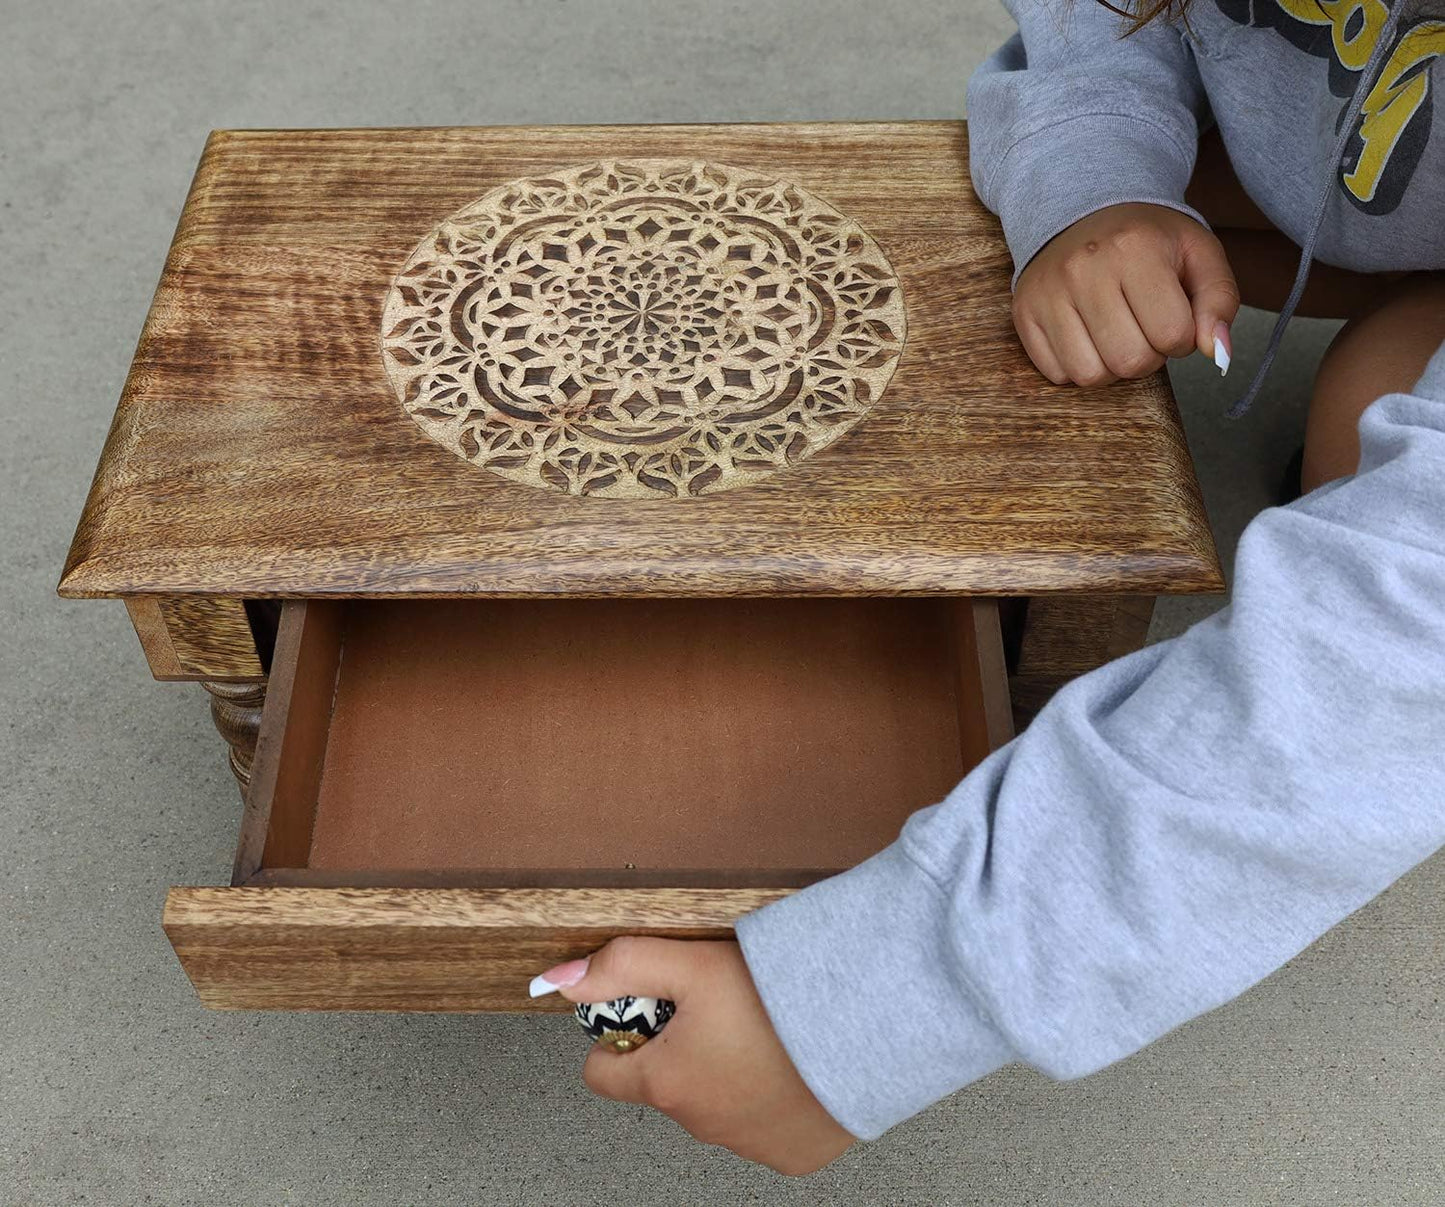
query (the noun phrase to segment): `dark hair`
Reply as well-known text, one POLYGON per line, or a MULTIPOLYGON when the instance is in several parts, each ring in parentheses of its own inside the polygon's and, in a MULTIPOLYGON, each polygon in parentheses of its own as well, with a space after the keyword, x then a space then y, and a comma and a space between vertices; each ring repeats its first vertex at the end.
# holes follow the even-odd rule
POLYGON ((1107 0, 1096 0, 1103 6, 1125 18, 1130 24, 1124 36, 1132 34, 1159 18, 1188 25, 1188 11, 1193 0, 1125 0, 1127 8, 1107 0))

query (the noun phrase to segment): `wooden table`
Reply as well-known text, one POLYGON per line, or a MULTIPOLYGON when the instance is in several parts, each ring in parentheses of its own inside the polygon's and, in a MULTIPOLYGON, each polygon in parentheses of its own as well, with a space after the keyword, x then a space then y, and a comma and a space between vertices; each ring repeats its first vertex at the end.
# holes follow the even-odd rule
POLYGON ((232 886, 171 890, 164 925, 203 1002, 215 1007, 452 1010, 539 1008, 524 995, 531 974, 622 933, 723 937, 738 914, 865 858, 1033 715, 1061 683, 1142 643, 1156 594, 1221 590, 1222 579, 1166 377, 1091 391, 1053 387, 1031 368, 1011 330, 1007 248, 968 184, 963 122, 851 124, 214 132, 200 161, 59 587, 62 596, 124 598, 156 678, 202 682, 246 799, 232 886))

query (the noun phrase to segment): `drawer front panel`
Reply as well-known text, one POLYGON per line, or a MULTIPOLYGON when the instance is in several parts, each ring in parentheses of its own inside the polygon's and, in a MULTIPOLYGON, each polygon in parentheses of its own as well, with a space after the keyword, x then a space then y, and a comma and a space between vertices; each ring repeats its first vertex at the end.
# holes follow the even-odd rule
POLYGON ((526 986, 534 975, 557 963, 588 955, 614 937, 631 934, 683 939, 727 939, 736 918, 787 895, 783 889, 346 889, 239 887, 172 889, 167 901, 163 925, 204 1006, 221 1009, 437 1011, 570 1010, 560 998, 529 999, 526 986))

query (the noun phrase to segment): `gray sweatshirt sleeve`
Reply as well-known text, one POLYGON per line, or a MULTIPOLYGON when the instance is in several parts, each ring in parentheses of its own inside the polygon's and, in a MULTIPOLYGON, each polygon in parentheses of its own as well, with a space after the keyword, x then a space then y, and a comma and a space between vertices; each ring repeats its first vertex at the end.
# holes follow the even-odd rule
POLYGON ((973 73, 967 90, 972 180, 982 202, 1000 217, 1018 274, 1049 239, 1082 217, 1114 203, 1147 202, 1169 206, 1204 222, 1183 200, 1195 161, 1200 117, 1206 110, 1202 85, 1191 52, 1178 29, 1159 21, 1121 41, 1122 19, 1091 0, 1005 0, 1021 31, 973 73))
POLYGON ((1258 982, 1445 842, 1445 348, 1439 350, 1413 393, 1383 396, 1363 414, 1361 471, 1252 521, 1239 545, 1231 605, 1176 638, 1131 654, 1066 685, 1019 737, 978 766, 943 802, 913 815, 895 844, 857 868, 739 920, 741 946, 770 1017, 802 1076, 825 1107, 849 1132, 867 1139, 1004 1063, 1024 1062, 1055 1078, 1079 1077, 1106 1066, 1258 982))

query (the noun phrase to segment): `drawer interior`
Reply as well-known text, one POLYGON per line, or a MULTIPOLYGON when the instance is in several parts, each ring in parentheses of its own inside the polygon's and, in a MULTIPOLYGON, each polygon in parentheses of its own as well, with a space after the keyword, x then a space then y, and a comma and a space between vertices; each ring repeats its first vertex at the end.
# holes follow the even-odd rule
POLYGON ((793 887, 853 866, 892 841, 909 813, 940 800, 972 765, 1007 737, 1008 707, 996 613, 991 602, 944 598, 292 601, 283 614, 234 880, 235 885, 354 886, 793 887))

